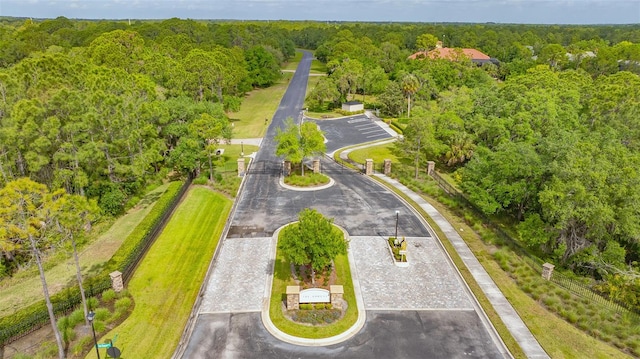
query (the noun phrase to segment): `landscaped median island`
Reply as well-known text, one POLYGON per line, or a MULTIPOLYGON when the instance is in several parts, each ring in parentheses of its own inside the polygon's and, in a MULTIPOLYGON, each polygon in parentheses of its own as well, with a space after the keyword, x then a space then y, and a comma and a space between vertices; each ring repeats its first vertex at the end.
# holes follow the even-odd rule
POLYGON ((345 332, 355 325, 358 318, 358 311, 347 251, 348 242, 345 233, 317 211, 305 208, 300 214, 300 221, 289 225, 279 231, 269 309, 269 317, 274 326, 283 333, 299 338, 316 339, 330 338, 345 332), (297 301, 294 307, 291 302, 292 295, 296 297, 297 301))

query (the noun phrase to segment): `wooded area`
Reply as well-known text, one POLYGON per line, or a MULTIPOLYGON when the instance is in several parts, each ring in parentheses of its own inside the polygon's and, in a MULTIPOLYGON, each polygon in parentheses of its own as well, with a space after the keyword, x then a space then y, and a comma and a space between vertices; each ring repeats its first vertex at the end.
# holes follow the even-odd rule
MULTIPOLYGON (((469 24, 262 22, 233 22, 180 20, 120 22, 114 21, 78 21, 61 18, 50 20, 0 18, 0 188, 25 176, 55 191, 61 189, 96 201, 103 215, 118 215, 149 183, 166 177, 169 172, 188 173, 202 169, 212 174, 211 155, 216 145, 233 137, 228 114, 241 108, 243 96, 253 88, 270 86, 281 76, 280 66, 294 55, 294 47, 314 50, 316 58, 326 64, 327 73, 309 93, 307 102, 311 111, 331 110, 345 100, 362 99, 368 109, 377 109, 403 127, 404 139, 398 143, 397 153, 417 170, 425 168, 427 160, 437 160, 439 170, 451 173, 470 200, 485 212, 514 227, 522 243, 536 255, 601 281, 601 290, 633 306, 640 304, 640 25, 564 26, 469 24), (478 65, 462 55, 453 59, 408 58, 412 53, 438 47, 477 49, 500 62, 478 65)), ((5 231, 0 234, 0 277, 8 276, 31 261, 24 241, 5 231)))

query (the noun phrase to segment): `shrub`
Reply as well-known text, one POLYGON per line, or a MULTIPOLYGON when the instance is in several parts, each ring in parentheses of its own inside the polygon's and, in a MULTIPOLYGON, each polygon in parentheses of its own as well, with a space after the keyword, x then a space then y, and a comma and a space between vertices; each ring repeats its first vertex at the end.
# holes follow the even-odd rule
POLYGON ((98 307, 99 301, 98 299, 94 297, 91 297, 87 299, 87 305, 89 310, 93 310, 98 307))
POLYGON ((109 310, 106 308, 97 308, 95 312, 95 318, 94 320, 102 321, 106 321, 109 318, 110 314, 109 310))
POLYGON ((121 312, 121 313, 125 312, 130 308, 132 304, 132 300, 128 297, 124 297, 119 299, 115 302, 115 311, 117 312, 121 312))
POLYGON ((106 290, 108 291, 103 292, 101 298, 103 302, 109 302, 113 301, 116 297, 116 292, 112 289, 106 290))
POLYGON ((299 306, 300 310, 311 310, 313 308, 312 305, 313 304, 300 304, 299 306))
POLYGON ((70 327, 74 327, 79 324, 85 322, 84 311, 81 307, 80 309, 77 309, 70 314, 68 318, 69 318, 69 323, 70 327))

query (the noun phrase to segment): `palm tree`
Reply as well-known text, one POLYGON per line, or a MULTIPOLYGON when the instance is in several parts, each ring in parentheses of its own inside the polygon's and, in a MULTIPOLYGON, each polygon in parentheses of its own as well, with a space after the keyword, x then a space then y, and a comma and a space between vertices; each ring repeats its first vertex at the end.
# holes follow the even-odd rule
POLYGON ((473 154, 475 149, 475 145, 472 140, 471 136, 466 133, 462 132, 458 132, 449 140, 449 144, 450 148, 445 155, 445 159, 448 166, 453 166, 457 164, 461 164, 465 162, 470 159, 473 154))
POLYGON ((411 103, 411 96, 418 91, 420 87, 420 83, 418 79, 414 74, 408 74, 403 77, 402 82, 402 89, 405 96, 407 96, 407 106, 408 110, 407 113, 407 117, 410 117, 411 103))

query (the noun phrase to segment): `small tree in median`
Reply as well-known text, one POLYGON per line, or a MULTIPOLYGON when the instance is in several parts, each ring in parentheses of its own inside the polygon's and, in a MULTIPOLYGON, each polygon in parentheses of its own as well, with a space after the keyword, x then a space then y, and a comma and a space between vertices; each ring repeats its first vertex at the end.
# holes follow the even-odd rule
POLYGON ((298 126, 294 123, 292 118, 287 118, 284 130, 278 129, 275 138, 277 143, 276 156, 284 156, 286 160, 296 163, 300 163, 302 168, 302 174, 304 177, 304 159, 312 155, 323 153, 326 149, 323 133, 314 122, 306 122, 298 126))
POLYGON ((278 248, 283 252, 287 260, 291 262, 295 265, 307 265, 311 270, 311 275, 312 283, 315 284, 315 272, 323 270, 329 266, 336 257, 341 254, 346 254, 348 246, 348 242, 345 238, 343 233, 337 228, 333 226, 333 219, 328 219, 316 210, 307 208, 299 213, 299 222, 293 225, 285 227, 279 240, 278 248))

